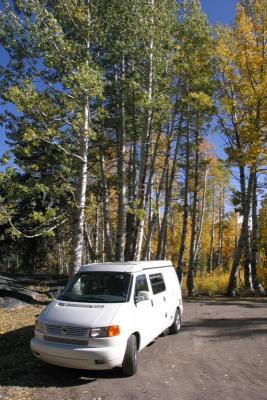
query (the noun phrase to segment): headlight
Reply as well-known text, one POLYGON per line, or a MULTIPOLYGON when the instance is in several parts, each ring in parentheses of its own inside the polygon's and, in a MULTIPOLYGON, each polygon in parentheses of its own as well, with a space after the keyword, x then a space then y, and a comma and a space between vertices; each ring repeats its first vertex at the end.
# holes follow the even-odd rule
POLYGON ((46 328, 44 324, 41 323, 37 320, 36 319, 35 326, 35 330, 39 332, 44 333, 46 332, 46 328))
POLYGON ((90 336, 93 337, 109 337, 118 336, 120 333, 120 329, 118 325, 113 325, 115 326, 102 327, 96 328, 92 328, 90 331, 90 336))

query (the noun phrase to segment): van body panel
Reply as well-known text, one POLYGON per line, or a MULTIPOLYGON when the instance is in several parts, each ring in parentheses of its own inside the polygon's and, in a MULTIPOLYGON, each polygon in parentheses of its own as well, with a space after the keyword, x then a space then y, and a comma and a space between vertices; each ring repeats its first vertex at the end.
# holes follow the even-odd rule
POLYGON ((36 357, 49 363, 66 367, 86 369, 109 369, 122 364, 125 351, 124 345, 117 343, 112 343, 108 346, 104 347, 78 347, 67 345, 61 345, 50 343, 45 343, 41 340, 33 338, 31 342, 31 349, 36 357), (101 364, 95 364, 96 360, 101 362, 101 364))
POLYGON ((138 332, 140 336, 140 342, 139 351, 145 347, 155 338, 153 330, 155 315, 151 300, 147 300, 136 304, 133 313, 134 325, 132 328, 132 332, 138 332))
POLYGON ((57 300, 53 300, 47 308, 42 312, 38 318, 40 322, 44 322, 50 324, 77 326, 91 328, 112 325, 112 322, 119 309, 125 305, 123 304, 115 303, 109 304, 79 303, 57 300))

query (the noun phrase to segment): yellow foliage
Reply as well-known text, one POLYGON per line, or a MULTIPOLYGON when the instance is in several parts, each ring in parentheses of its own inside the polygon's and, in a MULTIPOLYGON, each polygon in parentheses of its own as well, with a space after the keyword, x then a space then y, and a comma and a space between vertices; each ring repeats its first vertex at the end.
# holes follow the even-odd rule
POLYGON ((263 264, 258 265, 257 269, 258 279, 261 284, 266 288, 267 286, 267 265, 263 263, 263 264))
POLYGON ((214 272, 202 274, 197 274, 194 281, 195 285, 195 289, 197 293, 201 294, 210 295, 216 295, 220 294, 222 295, 226 293, 227 287, 229 280, 229 271, 225 271, 219 268, 214 271, 214 272))
MULTIPOLYGON (((267 31, 266 4, 266 0, 255 0, 253 3, 253 15, 249 16, 243 7, 239 4, 237 8, 236 22, 234 28, 219 28, 217 31, 217 40, 216 51, 218 63, 218 67, 223 77, 221 83, 223 88, 220 102, 222 111, 229 116, 238 132, 241 142, 239 147, 242 149, 242 159, 249 165, 259 164, 263 162, 266 143, 266 134, 264 131, 267 120, 267 99, 266 95, 267 83, 266 33, 267 31)), ((240 153, 233 154, 231 158, 240 158, 240 153)))

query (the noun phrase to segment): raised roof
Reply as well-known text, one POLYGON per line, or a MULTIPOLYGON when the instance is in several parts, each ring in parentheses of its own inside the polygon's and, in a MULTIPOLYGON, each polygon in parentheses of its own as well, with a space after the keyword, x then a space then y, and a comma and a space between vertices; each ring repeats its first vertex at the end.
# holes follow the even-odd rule
POLYGON ((165 260, 158 260, 156 261, 137 261, 117 262, 113 262, 95 263, 84 265, 80 268, 79 272, 92 271, 107 271, 130 272, 135 272, 144 270, 148 269, 172 266, 171 261, 165 260))

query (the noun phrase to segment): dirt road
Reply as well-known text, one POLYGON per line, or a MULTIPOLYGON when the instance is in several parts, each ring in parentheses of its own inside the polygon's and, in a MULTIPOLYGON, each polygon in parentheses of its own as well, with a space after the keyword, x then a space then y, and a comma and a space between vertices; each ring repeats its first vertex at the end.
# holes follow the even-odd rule
MULTIPOLYGON (((119 369, 106 372, 97 372, 70 370, 43 364, 37 360, 32 359, 27 347, 32 328, 24 328, 24 348, 23 362, 19 364, 12 375, 7 378, 2 370, 0 381, 0 399, 18 398, 41 400, 159 400, 267 400, 267 299, 232 300, 228 299, 201 300, 186 300, 184 306, 183 329, 178 335, 168 336, 159 338, 139 354, 139 365, 138 372, 135 376, 128 378, 121 377, 119 369)), ((12 346, 8 356, 0 368, 8 368, 8 359, 12 357, 12 346)))

